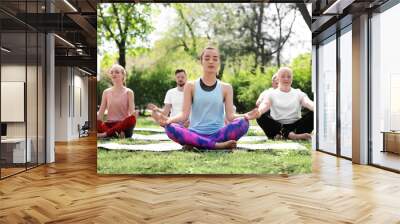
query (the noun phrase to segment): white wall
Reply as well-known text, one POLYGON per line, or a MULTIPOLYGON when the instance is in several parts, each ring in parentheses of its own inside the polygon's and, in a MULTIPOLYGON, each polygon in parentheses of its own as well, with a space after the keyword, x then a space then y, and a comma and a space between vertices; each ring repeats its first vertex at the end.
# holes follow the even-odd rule
POLYGON ((83 125, 88 119, 88 78, 83 76, 82 72, 75 68, 69 67, 56 67, 56 90, 55 99, 56 133, 55 141, 68 141, 79 138, 78 125, 83 125))
POLYGON ((55 84, 55 40, 53 34, 49 33, 46 37, 46 75, 45 79, 46 85, 46 147, 46 163, 55 162, 55 125, 56 127, 55 120, 55 93, 56 89, 55 84))
MULTIPOLYGON (((16 64, 12 65, 2 65, 1 68, 1 81, 16 81, 25 82, 26 69, 25 64, 23 65, 19 65, 16 64)), ((7 136, 10 137, 25 137, 25 122, 7 122, 7 136)), ((0 108, 3 110, 7 110, 7 108, 0 108)))
POLYGON ((68 89, 69 85, 68 68, 66 67, 56 67, 55 70, 55 114, 55 141, 68 141, 68 115, 69 117, 68 110, 68 106, 69 108, 68 102, 69 98, 68 94, 69 90, 68 89))

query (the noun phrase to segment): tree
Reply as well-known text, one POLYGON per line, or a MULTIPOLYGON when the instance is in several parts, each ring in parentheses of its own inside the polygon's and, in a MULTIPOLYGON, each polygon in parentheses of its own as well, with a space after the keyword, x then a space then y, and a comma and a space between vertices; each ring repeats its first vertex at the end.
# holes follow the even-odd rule
POLYGON ((151 8, 149 4, 115 3, 109 4, 98 4, 98 16, 99 46, 103 42, 103 38, 107 41, 113 41, 116 45, 118 47, 119 55, 118 61, 121 66, 125 67, 126 63, 126 53, 128 48, 133 48, 138 41, 145 41, 148 35, 153 29, 150 20, 151 8))
POLYGON ((280 4, 259 3, 255 4, 240 4, 240 11, 243 15, 245 19, 241 27, 242 33, 248 44, 245 48, 254 53, 255 59, 254 69, 260 67, 262 74, 265 70, 265 68, 275 55, 277 59, 277 66, 280 67, 281 63, 281 54, 282 49, 292 34, 292 30, 296 15, 297 10, 293 4, 280 4))
POLYGON ((279 66, 282 64, 281 53, 284 47, 289 41, 292 34, 292 30, 296 17, 297 9, 294 4, 278 4, 262 3, 240 4, 178 4, 171 5, 175 10, 177 15, 177 19, 176 23, 168 33, 175 41, 171 49, 176 49, 181 48, 190 56, 197 60, 199 51, 204 46, 200 41, 205 39, 217 45, 220 51, 221 61, 219 76, 221 79, 226 68, 233 69, 237 72, 242 68, 244 58, 253 60, 251 70, 254 74, 258 68, 263 73, 268 65, 275 64, 279 66))
MULTIPOLYGON (((175 49, 182 48, 187 54, 195 60, 199 60, 199 53, 204 47, 211 44, 218 47, 220 51, 220 68, 218 76, 221 78, 224 71, 226 58, 226 53, 223 49, 225 45, 210 32, 211 30, 212 23, 216 21, 226 21, 222 18, 219 18, 220 14, 216 17, 213 17, 218 14, 210 14, 211 11, 216 12, 222 8, 232 8, 225 4, 184 4, 176 3, 171 5, 175 10, 177 14, 177 20, 175 25, 170 30, 171 37, 175 40, 175 44, 170 49, 175 49)), ((225 13, 229 13, 231 10, 224 10, 225 13)))
POLYGON ((197 24, 196 25, 196 20, 194 16, 190 15, 194 12, 190 8, 183 4, 177 3, 172 5, 176 11, 178 15, 178 23, 176 27, 176 38, 178 42, 178 46, 182 46, 185 52, 187 52, 192 58, 197 58, 197 46, 198 48, 197 42, 198 34, 195 29, 197 24))
POLYGON ((221 55, 225 55, 227 60, 231 60, 240 66, 242 56, 252 55, 253 61, 252 71, 254 74, 258 67, 263 73, 268 65, 276 58, 276 65, 281 66, 281 51, 292 35, 292 30, 296 17, 297 10, 295 5, 291 4, 252 3, 251 3, 249 4, 214 4, 210 7, 204 8, 202 14, 206 15, 198 18, 209 23, 210 30, 207 35, 211 39, 215 39, 219 43, 221 55))

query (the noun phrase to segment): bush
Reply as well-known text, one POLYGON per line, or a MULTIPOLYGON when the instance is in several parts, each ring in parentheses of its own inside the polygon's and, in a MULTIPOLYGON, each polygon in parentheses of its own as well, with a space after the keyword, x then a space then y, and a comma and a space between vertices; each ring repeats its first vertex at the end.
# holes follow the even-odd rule
POLYGON ((242 113, 246 112, 254 108, 257 99, 260 93, 266 89, 270 88, 271 84, 271 80, 277 69, 276 67, 269 67, 265 73, 262 73, 258 71, 254 74, 250 72, 245 71, 241 71, 237 74, 233 76, 228 76, 227 81, 232 85, 234 93, 234 103, 237 108, 237 112, 242 113))
POLYGON ((300 55, 293 59, 293 60, 290 66, 292 69, 294 74, 293 78, 293 82, 292 86, 295 88, 299 88, 300 89, 307 94, 310 99, 313 99, 313 96, 311 86, 311 53, 306 53, 300 55))
POLYGON ((101 103, 102 95, 103 91, 111 86, 111 84, 109 80, 105 78, 100 79, 97 83, 97 105, 99 106, 101 103))
POLYGON ((168 69, 162 68, 158 66, 151 70, 132 70, 128 77, 127 82, 127 86, 134 91, 135 95, 135 106, 139 108, 140 113, 143 114, 147 104, 150 103, 154 103, 160 106, 164 105, 163 104, 165 95, 168 90, 176 86, 175 81, 169 78, 172 71, 168 69))

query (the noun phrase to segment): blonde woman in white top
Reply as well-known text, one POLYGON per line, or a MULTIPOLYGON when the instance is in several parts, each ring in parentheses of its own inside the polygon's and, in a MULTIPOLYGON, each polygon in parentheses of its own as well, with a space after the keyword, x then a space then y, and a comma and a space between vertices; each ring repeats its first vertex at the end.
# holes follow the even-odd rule
POLYGON ((253 110, 253 116, 258 118, 257 122, 261 127, 269 138, 273 138, 280 135, 285 138, 296 140, 304 140, 312 138, 310 133, 313 131, 313 118, 314 104, 305 93, 299 89, 295 89, 291 87, 293 79, 292 69, 285 67, 279 69, 278 74, 279 85, 277 89, 269 91, 259 104, 257 110, 253 110), (302 117, 301 112, 303 106, 311 111, 302 117), (270 109, 270 116, 261 116, 270 109))

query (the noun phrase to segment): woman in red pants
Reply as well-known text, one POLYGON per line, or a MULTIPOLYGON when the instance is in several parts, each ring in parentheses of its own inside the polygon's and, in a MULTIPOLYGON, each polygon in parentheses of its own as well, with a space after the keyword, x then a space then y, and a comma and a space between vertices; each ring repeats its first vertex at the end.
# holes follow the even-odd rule
POLYGON ((109 74, 113 84, 113 86, 107 89, 103 92, 101 104, 97 116, 97 137, 100 138, 121 136, 124 137, 131 137, 132 135, 133 129, 136 123, 135 113, 134 98, 134 94, 132 90, 128 88, 124 85, 126 77, 126 72, 124 68, 120 65, 116 64, 111 67, 109 74), (104 113, 107 109, 107 121, 103 122, 104 113))

